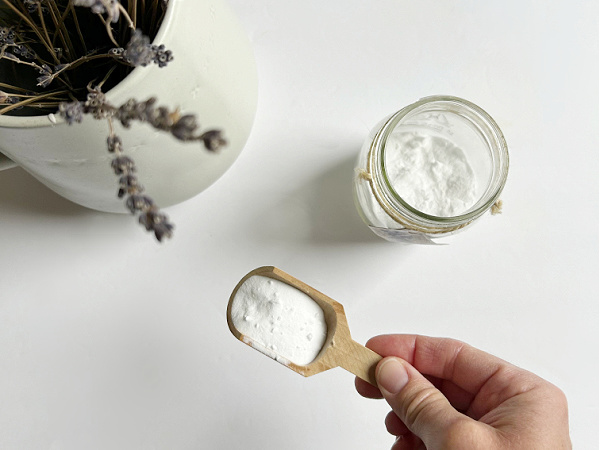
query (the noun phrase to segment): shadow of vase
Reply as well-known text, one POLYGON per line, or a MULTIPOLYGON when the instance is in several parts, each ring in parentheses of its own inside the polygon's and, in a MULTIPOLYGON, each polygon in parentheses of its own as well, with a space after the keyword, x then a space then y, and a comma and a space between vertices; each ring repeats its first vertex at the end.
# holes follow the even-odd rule
POLYGON ((18 167, 0 172, 0 217, 10 214, 18 214, 38 217, 42 215, 63 216, 88 216, 94 212, 67 200, 46 187, 23 169, 18 167))

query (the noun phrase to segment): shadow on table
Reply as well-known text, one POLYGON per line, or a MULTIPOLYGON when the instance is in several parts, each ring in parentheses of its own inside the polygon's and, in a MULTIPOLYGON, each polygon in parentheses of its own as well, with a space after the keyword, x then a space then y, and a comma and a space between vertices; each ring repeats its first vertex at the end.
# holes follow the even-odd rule
POLYGON ((64 216, 83 216, 89 213, 89 210, 67 200, 57 194, 45 186, 31 175, 21 168, 13 168, 0 172, 0 212, 3 216, 5 214, 18 213, 24 215, 36 216, 41 215, 64 216))
POLYGON ((261 216, 263 222, 262 231, 268 235, 270 239, 293 240, 325 245, 336 245, 350 243, 377 242, 382 240, 374 235, 362 221, 354 205, 353 192, 353 178, 355 161, 358 150, 348 151, 349 156, 338 164, 325 170, 297 189, 283 201, 276 205, 269 207, 261 216))
POLYGON ((306 192, 311 194, 311 213, 313 224, 311 238, 316 241, 326 243, 361 242, 378 241, 359 216, 354 203, 353 184, 354 168, 358 151, 353 151, 350 157, 316 177, 311 185, 306 187, 306 192))

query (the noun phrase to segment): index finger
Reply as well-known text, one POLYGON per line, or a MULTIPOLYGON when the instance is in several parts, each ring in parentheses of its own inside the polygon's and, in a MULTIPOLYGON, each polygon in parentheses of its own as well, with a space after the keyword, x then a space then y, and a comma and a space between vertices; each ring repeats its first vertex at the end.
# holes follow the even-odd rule
POLYGON ((409 335, 395 334, 378 336, 369 340, 366 346, 383 356, 397 356, 407 361, 421 373, 451 382, 465 391, 473 395, 477 394, 485 384, 489 380, 503 367, 508 368, 514 367, 503 360, 460 341, 447 338, 439 338, 417 335, 409 335))

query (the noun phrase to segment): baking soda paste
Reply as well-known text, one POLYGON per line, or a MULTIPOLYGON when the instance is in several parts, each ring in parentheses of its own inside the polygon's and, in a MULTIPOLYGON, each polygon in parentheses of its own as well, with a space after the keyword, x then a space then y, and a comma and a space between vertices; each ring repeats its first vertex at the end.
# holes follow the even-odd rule
POLYGON ((385 170, 392 187, 403 200, 414 208, 429 215, 441 217, 450 217, 459 215, 467 211, 477 201, 477 187, 474 173, 463 150, 445 138, 413 132, 394 132, 388 136, 385 145, 385 170))
POLYGON ((248 343, 274 359, 283 362, 280 357, 299 365, 307 365, 316 358, 324 344, 327 332, 327 327, 323 311, 317 303, 306 294, 283 282, 265 276, 255 275, 246 280, 238 289, 232 301, 230 314, 233 325, 242 334, 251 340, 248 343))

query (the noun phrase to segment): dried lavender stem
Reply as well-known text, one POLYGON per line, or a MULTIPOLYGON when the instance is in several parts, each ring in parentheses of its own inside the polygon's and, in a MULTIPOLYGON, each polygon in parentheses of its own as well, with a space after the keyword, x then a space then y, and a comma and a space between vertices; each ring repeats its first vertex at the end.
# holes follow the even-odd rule
POLYGON ((16 63, 33 67, 38 70, 42 70, 42 67, 35 63, 34 62, 24 61, 16 57, 12 57, 6 56, 5 51, 8 46, 9 45, 6 45, 1 48, 0 49, 0 59, 6 59, 12 61, 16 63))
MULTIPOLYGON (((60 69, 50 75, 51 82, 59 76, 63 72, 67 70, 71 70, 84 63, 95 59, 106 58, 114 58, 108 54, 100 54, 102 55, 84 56, 79 58, 69 63, 64 64, 60 69)), ((114 70, 115 66, 110 71, 114 70)))
MULTIPOLYGON (((69 55, 75 55, 75 50, 71 40, 68 32, 64 24, 64 17, 60 17, 60 24, 57 17, 61 14, 55 2, 49 2, 50 7, 49 9, 54 25, 56 28, 56 32, 55 36, 52 41, 54 46, 55 39, 57 35, 58 35, 63 45, 68 51, 69 55)), ((65 18, 66 16, 66 10, 65 12, 65 18)))
POLYGON ((109 135, 107 141, 108 151, 116 156, 111 160, 111 166, 118 177, 119 175, 119 186, 118 197, 121 198, 125 197, 125 205, 133 215, 139 212, 138 222, 145 227, 147 231, 152 231, 159 242, 166 238, 172 237, 174 225, 169 222, 168 218, 165 214, 161 213, 158 207, 151 198, 143 194, 144 188, 139 184, 136 174, 135 176, 136 168, 132 159, 123 155, 122 140, 115 134, 111 116, 107 117, 109 126, 109 135))
POLYGON ((120 2, 117 2, 117 6, 118 8, 126 19, 130 28, 134 29, 136 28, 134 23, 129 15, 127 11, 122 5, 120 2))
POLYGON ((2 82, 0 82, 0 88, 10 89, 13 90, 23 92, 29 92, 25 89, 21 88, 17 86, 10 85, 2 82))
POLYGON ((133 27, 135 30, 137 27, 137 0, 130 2, 132 9, 131 15, 132 17, 134 26, 133 27))
POLYGON ((112 66, 114 67, 111 67, 101 82, 97 84, 97 89, 101 89, 104 84, 108 79, 112 73, 113 73, 116 68, 116 66, 112 66))
POLYGON ((114 129, 113 121, 111 117, 108 117, 107 119, 109 130, 109 137, 113 137, 115 136, 114 129))
MULTIPOLYGON (((76 30, 85 53, 87 53, 88 52, 84 37, 83 36, 79 23, 75 9, 71 1, 69 1, 67 10, 65 10, 65 15, 64 17, 66 18, 67 11, 70 12, 73 18, 76 30)), ((64 20, 63 18, 63 22, 64 24, 64 20)))
POLYGON ((9 106, 0 110, 0 116, 12 110, 37 102, 38 100, 51 97, 55 95, 59 95, 67 93, 69 91, 59 91, 61 92, 56 92, 44 94, 41 94, 31 98, 9 106))
MULTIPOLYGON (((49 35, 45 22, 41 8, 38 8, 37 10, 41 25, 42 25, 42 29, 46 38, 47 42, 51 45, 53 45, 52 40, 49 35)), ((52 55, 55 55, 54 49, 53 48, 52 55)), ((55 57, 56 62, 58 62, 58 60, 56 56, 55 57)))
POLYGON ((55 63, 59 63, 58 59, 57 59, 50 41, 46 41, 36 25, 26 16, 20 11, 8 0, 0 0, 5 4, 24 21, 27 23, 27 24, 34 32, 38 37, 41 43, 45 46, 48 51, 55 59, 55 63))
POLYGON ((98 14, 99 19, 102 21, 105 26, 107 33, 109 38, 116 47, 120 47, 118 43, 115 39, 113 35, 112 30, 110 23, 111 23, 110 19, 106 18, 106 19, 100 15, 98 14))
MULTIPOLYGON (((141 7, 142 11, 146 11, 146 7, 145 0, 141 0, 141 7)), ((145 14, 142 18, 143 26, 144 29, 146 29, 145 24, 146 24, 145 19, 146 19, 146 15, 145 14)))

